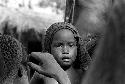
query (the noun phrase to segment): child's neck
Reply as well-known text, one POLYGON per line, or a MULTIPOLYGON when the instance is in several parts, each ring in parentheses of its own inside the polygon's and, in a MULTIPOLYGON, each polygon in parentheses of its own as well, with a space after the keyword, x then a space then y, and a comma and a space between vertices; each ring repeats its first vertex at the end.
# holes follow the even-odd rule
POLYGON ((69 68, 64 71, 69 72, 75 71, 73 67, 74 66, 70 66, 69 68))
POLYGON ((71 67, 64 71, 66 71, 66 72, 69 76, 77 73, 76 72, 76 71, 73 67, 72 65, 71 67))
POLYGON ((78 84, 79 80, 79 74, 77 70, 73 68, 73 66, 70 67, 70 68, 66 70, 66 72, 70 79, 71 83, 72 84, 78 84))

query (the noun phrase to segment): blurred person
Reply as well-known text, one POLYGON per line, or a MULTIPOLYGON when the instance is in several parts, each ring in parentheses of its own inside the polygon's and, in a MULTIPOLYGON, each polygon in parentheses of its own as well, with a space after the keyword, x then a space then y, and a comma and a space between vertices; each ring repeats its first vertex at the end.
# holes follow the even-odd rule
POLYGON ((7 35, 0 35, 0 84, 29 84, 27 73, 27 68, 26 61, 27 55, 23 46, 20 42, 11 36, 7 35))
POLYGON ((109 11, 104 15, 106 16, 105 19, 107 23, 106 28, 107 28, 105 32, 104 38, 101 39, 100 43, 97 48, 94 56, 96 60, 94 60, 87 73, 85 78, 82 83, 83 84, 125 84, 125 51, 125 9, 124 11, 125 5, 125 0, 112 0, 111 8, 109 8, 109 11))

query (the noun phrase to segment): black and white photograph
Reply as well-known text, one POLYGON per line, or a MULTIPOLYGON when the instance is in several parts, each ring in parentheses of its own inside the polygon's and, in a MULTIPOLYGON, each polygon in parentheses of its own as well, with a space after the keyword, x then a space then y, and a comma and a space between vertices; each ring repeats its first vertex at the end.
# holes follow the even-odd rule
POLYGON ((0 84, 125 84, 125 27, 125 0, 0 0, 0 84))

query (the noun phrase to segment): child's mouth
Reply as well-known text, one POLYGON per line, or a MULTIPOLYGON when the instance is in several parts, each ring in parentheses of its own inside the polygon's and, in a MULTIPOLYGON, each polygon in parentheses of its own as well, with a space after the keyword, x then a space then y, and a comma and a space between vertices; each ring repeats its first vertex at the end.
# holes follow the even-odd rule
POLYGON ((71 61, 69 60, 71 59, 65 59, 62 61, 67 62, 71 61))
POLYGON ((63 62, 69 62, 71 59, 68 57, 64 57, 62 58, 63 62))

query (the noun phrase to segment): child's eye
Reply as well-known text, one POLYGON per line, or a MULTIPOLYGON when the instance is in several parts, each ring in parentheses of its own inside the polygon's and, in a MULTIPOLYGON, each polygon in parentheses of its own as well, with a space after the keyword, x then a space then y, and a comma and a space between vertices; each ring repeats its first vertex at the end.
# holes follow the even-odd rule
POLYGON ((57 43, 53 45, 56 47, 61 47, 62 45, 62 43, 57 43))
POLYGON ((76 46, 76 43, 69 43, 69 46, 72 47, 76 46))

